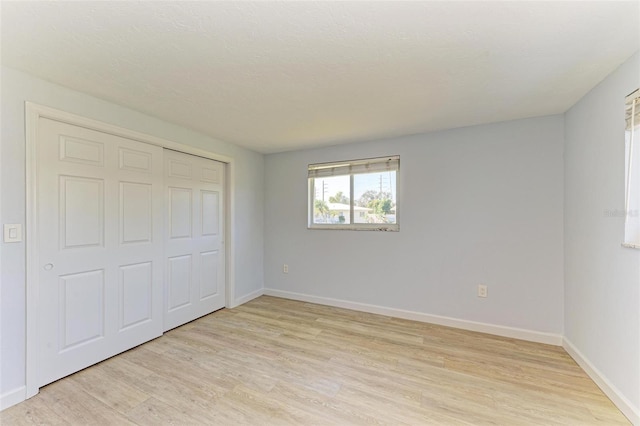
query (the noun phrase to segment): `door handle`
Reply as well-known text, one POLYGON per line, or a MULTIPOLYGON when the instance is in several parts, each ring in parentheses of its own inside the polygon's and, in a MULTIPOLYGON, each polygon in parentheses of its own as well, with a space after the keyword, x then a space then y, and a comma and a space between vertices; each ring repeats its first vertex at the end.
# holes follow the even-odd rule
POLYGON ((47 271, 49 271, 53 269, 54 268, 54 264, 52 263, 48 263, 46 264, 45 264, 43 268, 47 271))

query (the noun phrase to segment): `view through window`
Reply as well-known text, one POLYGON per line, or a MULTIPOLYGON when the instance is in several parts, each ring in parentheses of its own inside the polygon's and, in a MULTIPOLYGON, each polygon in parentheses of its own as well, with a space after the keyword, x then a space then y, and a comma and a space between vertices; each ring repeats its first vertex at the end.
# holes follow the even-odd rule
POLYGON ((311 164, 308 169, 309 189, 309 228, 351 229, 397 231, 398 227, 398 201, 397 190, 398 184, 399 156, 377 158, 331 163, 311 164))

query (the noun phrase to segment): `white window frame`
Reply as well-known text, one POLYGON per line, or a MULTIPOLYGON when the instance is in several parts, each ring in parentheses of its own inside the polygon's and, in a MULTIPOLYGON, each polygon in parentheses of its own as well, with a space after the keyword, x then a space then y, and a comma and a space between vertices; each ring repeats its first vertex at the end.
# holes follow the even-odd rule
POLYGON ((624 239, 623 246, 631 248, 640 249, 640 179, 636 179, 640 171, 640 130, 640 91, 640 88, 626 97, 625 102, 625 207, 624 211, 625 221, 624 239))
POLYGON ((308 229, 339 230, 389 231, 399 232, 400 226, 400 198, 399 194, 400 182, 400 156, 396 155, 389 156, 336 162, 308 164, 308 229), (384 171, 395 171, 395 204, 395 223, 391 224, 371 223, 355 223, 354 198, 354 176, 359 174, 376 173, 384 171), (350 182, 349 198, 350 212, 349 224, 324 224, 314 223, 314 209, 315 179, 325 177, 332 177, 335 176, 349 176, 350 182))

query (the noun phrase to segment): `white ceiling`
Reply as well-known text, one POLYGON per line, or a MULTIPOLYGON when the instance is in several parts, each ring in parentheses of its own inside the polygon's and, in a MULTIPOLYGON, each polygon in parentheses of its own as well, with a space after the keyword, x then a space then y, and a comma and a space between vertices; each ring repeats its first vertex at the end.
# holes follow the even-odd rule
POLYGON ((99 97, 264 153, 388 137, 563 112, 640 47, 640 1, 621 2, 525 2, 521 1, 417 2, 2 2, 2 63, 59 84, 99 97))

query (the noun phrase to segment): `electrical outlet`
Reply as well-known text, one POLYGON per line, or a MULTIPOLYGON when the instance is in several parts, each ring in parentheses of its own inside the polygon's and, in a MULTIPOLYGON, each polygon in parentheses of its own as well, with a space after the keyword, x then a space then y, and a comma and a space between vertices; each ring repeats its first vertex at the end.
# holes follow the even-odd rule
POLYGON ((287 264, 283 264, 283 273, 287 274, 289 272, 289 268, 287 264))
POLYGON ((478 285, 478 297, 485 298, 488 296, 488 289, 486 285, 482 284, 478 285))

